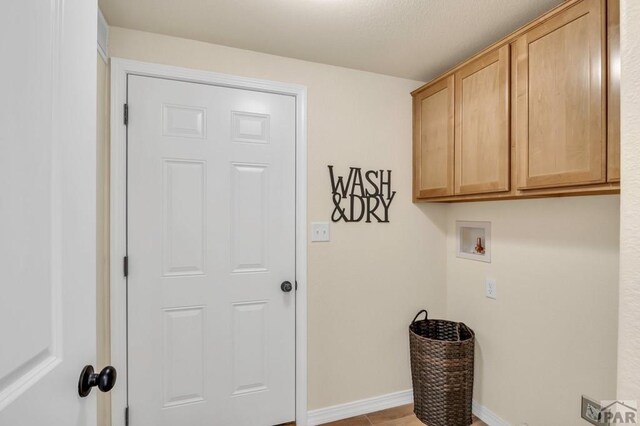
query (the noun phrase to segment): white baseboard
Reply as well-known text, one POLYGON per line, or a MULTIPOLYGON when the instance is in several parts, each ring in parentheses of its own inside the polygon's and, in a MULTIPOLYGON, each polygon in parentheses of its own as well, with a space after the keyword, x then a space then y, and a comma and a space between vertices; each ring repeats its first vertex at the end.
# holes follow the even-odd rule
POLYGON ((396 392, 366 399, 351 402, 314 410, 308 411, 308 426, 314 426, 325 423, 374 412, 402 405, 408 404, 413 402, 413 393, 410 388, 409 390, 396 392))
MULTIPOLYGON (((411 403, 413 402, 413 393, 411 389, 402 391, 379 396, 309 411, 307 419, 309 426, 315 426, 330 422, 370 413, 411 403)), ((511 426, 504 420, 487 408, 473 400, 472 407, 473 414, 489 426, 511 426)))
POLYGON ((510 426, 510 424, 504 420, 487 408, 474 400, 472 403, 472 411, 474 415, 484 422, 489 426, 510 426))

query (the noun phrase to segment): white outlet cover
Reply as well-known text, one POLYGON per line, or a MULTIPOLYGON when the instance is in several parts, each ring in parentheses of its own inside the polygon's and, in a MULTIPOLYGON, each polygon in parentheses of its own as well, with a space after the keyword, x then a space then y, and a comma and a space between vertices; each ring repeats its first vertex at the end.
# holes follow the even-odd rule
POLYGON ((493 299, 497 299, 497 284, 495 279, 491 278, 487 278, 485 281, 486 297, 489 298, 493 299))
POLYGON ((330 241, 330 227, 328 222, 315 222, 311 224, 311 242, 326 242, 330 241))

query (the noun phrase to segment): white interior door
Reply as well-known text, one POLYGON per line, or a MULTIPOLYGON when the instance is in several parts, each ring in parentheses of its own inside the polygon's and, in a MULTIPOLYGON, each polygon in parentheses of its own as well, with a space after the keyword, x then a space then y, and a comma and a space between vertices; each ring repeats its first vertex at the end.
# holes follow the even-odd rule
POLYGON ((95 393, 82 400, 78 395, 78 378, 84 365, 95 363, 95 278, 95 155, 96 3, 84 0, 3 0, 0 16, 0 162, 0 298, 0 426, 91 426, 96 424, 95 393))
POLYGON ((280 284, 287 281, 295 284, 295 98, 290 96, 140 76, 128 76, 128 295, 129 411, 131 426, 272 425, 295 420, 295 291, 283 292, 280 284))

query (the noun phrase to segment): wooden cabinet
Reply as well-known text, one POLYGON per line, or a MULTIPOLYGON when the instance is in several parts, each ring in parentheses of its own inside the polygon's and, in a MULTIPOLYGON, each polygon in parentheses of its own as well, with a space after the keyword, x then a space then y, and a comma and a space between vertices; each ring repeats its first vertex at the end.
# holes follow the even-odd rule
POLYGON ((414 201, 458 201, 610 193, 619 193, 619 0, 568 0, 546 14, 412 93, 414 100, 414 201))
POLYGON ((455 194, 470 194, 509 191, 509 155, 510 151, 509 122, 509 45, 505 45, 464 66, 455 73, 455 194))
POLYGON ((608 149, 607 156, 607 180, 610 182, 619 182, 620 178, 620 7, 619 0, 607 2, 607 23, 608 45, 607 50, 608 54, 607 79, 608 96, 607 103, 607 145, 608 149))
POLYGON ((454 81, 453 77, 447 77, 429 87, 414 98, 414 198, 423 198, 453 195, 454 172, 454 81))
POLYGON ((606 86, 604 17, 601 0, 584 0, 564 10, 545 22, 522 35, 515 42, 516 72, 514 87, 516 92, 515 119, 518 177, 518 189, 566 186, 604 182, 606 178, 606 86))

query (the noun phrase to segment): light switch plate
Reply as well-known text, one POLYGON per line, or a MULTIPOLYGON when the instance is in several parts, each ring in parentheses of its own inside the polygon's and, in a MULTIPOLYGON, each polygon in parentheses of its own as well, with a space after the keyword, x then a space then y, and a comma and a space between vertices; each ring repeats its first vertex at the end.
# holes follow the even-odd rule
POLYGON ((326 242, 330 241, 330 228, 328 222, 315 222, 311 224, 312 231, 311 240, 313 242, 326 242))
POLYGON ((497 299, 497 284, 495 279, 491 278, 487 278, 485 282, 486 290, 486 297, 489 298, 493 299, 497 299))

